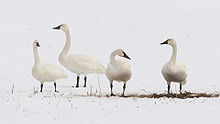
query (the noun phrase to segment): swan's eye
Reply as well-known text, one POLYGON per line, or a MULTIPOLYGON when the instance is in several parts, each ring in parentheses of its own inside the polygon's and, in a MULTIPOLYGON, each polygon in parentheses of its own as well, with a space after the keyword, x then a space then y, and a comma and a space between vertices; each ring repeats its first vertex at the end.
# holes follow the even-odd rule
POLYGON ((60 29, 64 26, 62 25, 60 25, 59 28, 60 29))
POLYGON ((36 46, 39 47, 40 47, 40 46, 39 42, 36 42, 36 46))
POLYGON ((168 43, 171 42, 171 39, 168 39, 168 43))

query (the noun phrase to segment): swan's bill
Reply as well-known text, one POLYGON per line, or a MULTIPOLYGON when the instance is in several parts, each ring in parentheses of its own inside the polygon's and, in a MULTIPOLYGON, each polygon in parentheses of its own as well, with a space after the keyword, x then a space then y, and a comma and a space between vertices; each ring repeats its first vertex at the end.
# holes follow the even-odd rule
POLYGON ((128 58, 128 55, 124 52, 123 51, 124 56, 123 57, 128 59, 131 60, 129 56, 128 58))
POLYGON ((40 46, 39 42, 36 42, 36 46, 39 47, 40 47, 40 46))
POLYGON ((60 24, 59 26, 52 28, 55 29, 59 30, 61 26, 60 24))
POLYGON ((35 39, 34 44, 36 47, 40 47, 39 41, 37 39, 36 41, 35 39))
POLYGON ((169 43, 169 39, 165 41, 161 43, 160 44, 160 45, 167 44, 169 43))

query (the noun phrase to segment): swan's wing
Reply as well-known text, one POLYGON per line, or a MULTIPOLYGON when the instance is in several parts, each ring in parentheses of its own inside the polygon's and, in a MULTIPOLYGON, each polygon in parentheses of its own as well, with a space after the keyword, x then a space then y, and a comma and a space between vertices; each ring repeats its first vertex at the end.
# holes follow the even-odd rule
POLYGON ((100 63, 96 60, 89 56, 85 55, 75 54, 77 55, 69 55, 67 58, 69 62, 73 62, 70 64, 75 66, 74 68, 78 67, 78 70, 81 70, 82 72, 91 73, 99 73, 104 74, 105 72, 105 67, 100 63))
POLYGON ((54 76, 52 77, 57 77, 57 79, 63 78, 67 78, 67 75, 65 75, 63 69, 58 65, 54 63, 46 63, 42 65, 44 66, 43 67, 45 75, 54 76))
POLYGON ((131 67, 128 61, 126 60, 119 60, 117 61, 118 65, 119 65, 125 69, 129 69, 129 71, 131 67))
POLYGON ((54 63, 45 63, 43 66, 43 67, 46 72, 55 73, 63 72, 63 69, 62 71, 61 67, 54 63))
POLYGON ((180 80, 185 80, 187 76, 187 70, 184 64, 182 63, 177 62, 175 68, 175 73, 178 75, 176 76, 182 79, 180 80))
POLYGON ((186 66, 182 63, 180 62, 176 62, 176 66, 180 69, 185 71, 186 73, 187 71, 186 66))
POLYGON ((111 80, 114 80, 116 77, 118 72, 116 67, 115 69, 115 66, 110 63, 108 63, 105 74, 106 74, 107 78, 111 80))
POLYGON ((132 74, 131 75, 130 64, 127 62, 129 61, 123 60, 120 60, 116 61, 116 63, 109 63, 107 68, 106 71, 106 75, 109 79, 118 81, 122 81, 124 82, 130 79, 132 74))

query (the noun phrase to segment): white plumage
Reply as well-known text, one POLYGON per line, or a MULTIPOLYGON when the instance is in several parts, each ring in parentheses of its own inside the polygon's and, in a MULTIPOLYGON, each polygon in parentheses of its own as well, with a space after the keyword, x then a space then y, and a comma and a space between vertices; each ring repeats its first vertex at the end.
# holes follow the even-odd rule
POLYGON ((70 71, 76 74, 77 76, 77 82, 76 86, 78 89, 79 85, 79 77, 81 74, 85 75, 84 81, 85 79, 84 87, 86 87, 86 79, 87 81, 86 75, 89 74, 95 74, 93 73, 103 74, 105 73, 105 69, 103 65, 101 64, 96 60, 91 57, 86 55, 76 54, 68 55, 68 51, 69 51, 71 45, 71 41, 70 32, 68 27, 66 24, 62 24, 58 26, 52 29, 56 29, 61 30, 65 33, 66 37, 66 42, 64 47, 59 57, 59 62, 70 71))
POLYGON ((82 74, 86 75, 87 74, 98 73, 103 74, 105 73, 105 69, 104 66, 103 66, 97 61, 91 57, 86 55, 76 54, 74 55, 69 55, 64 57, 60 57, 60 59, 59 59, 61 64, 63 65, 69 70, 74 73, 78 75, 82 74))
POLYGON ((131 78, 132 73, 131 72, 130 65, 127 60, 116 60, 115 57, 116 55, 127 58, 128 59, 130 59, 122 49, 118 49, 113 52, 112 53, 110 57, 110 62, 107 67, 106 70, 106 77, 109 79, 111 91, 111 96, 114 96, 113 91, 112 93, 113 83, 114 80, 119 82, 123 82, 124 84, 123 88, 123 92, 122 96, 124 96, 124 94, 126 86, 127 81, 131 78))
POLYGON ((55 92, 57 92, 56 87, 56 80, 63 79, 63 78, 67 78, 67 75, 64 74, 64 72, 61 67, 56 64, 52 63, 46 63, 44 64, 40 62, 40 58, 38 52, 38 47, 40 47, 39 43, 36 39, 33 43, 33 49, 35 61, 35 63, 32 69, 32 76, 38 80, 39 82, 40 80, 41 86, 41 91, 40 89, 41 93, 43 88, 43 83, 46 82, 54 82, 55 90, 55 92))
POLYGON ((163 44, 167 44, 171 46, 172 46, 173 52, 171 58, 169 62, 163 66, 162 70, 162 74, 166 81, 167 81, 168 89, 168 94, 170 91, 170 86, 171 82, 175 82, 180 84, 180 93, 182 89, 182 85, 186 84, 187 72, 185 65, 181 63, 177 62, 176 61, 177 51, 177 47, 176 43, 174 39, 169 39, 164 42, 160 44, 162 45, 163 44))

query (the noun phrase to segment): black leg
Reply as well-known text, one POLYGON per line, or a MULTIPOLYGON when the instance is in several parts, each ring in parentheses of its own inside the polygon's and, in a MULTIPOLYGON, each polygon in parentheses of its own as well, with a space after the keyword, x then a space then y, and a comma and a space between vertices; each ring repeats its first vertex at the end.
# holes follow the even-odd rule
POLYGON ((84 80, 84 87, 86 87, 86 85, 87 77, 85 75, 84 80))
POLYGON ((180 88, 179 86, 180 90, 180 93, 182 93, 182 84, 180 82, 180 88))
POLYGON ((112 91, 113 87, 113 83, 110 83, 111 92, 111 96, 115 96, 112 91))
POLYGON ((124 96, 124 93, 126 88, 126 84, 125 82, 123 88, 123 92, 122 96, 124 96))
POLYGON ((56 82, 54 82, 55 92, 59 92, 56 90, 56 82))
POLYGON ((43 84, 41 84, 41 87, 40 92, 42 92, 43 88, 43 84))
POLYGON ((168 95, 170 92, 170 85, 168 85, 168 95))
POLYGON ((76 88, 80 87, 79 86, 79 82, 80 78, 81 77, 77 76, 77 81, 76 88))

